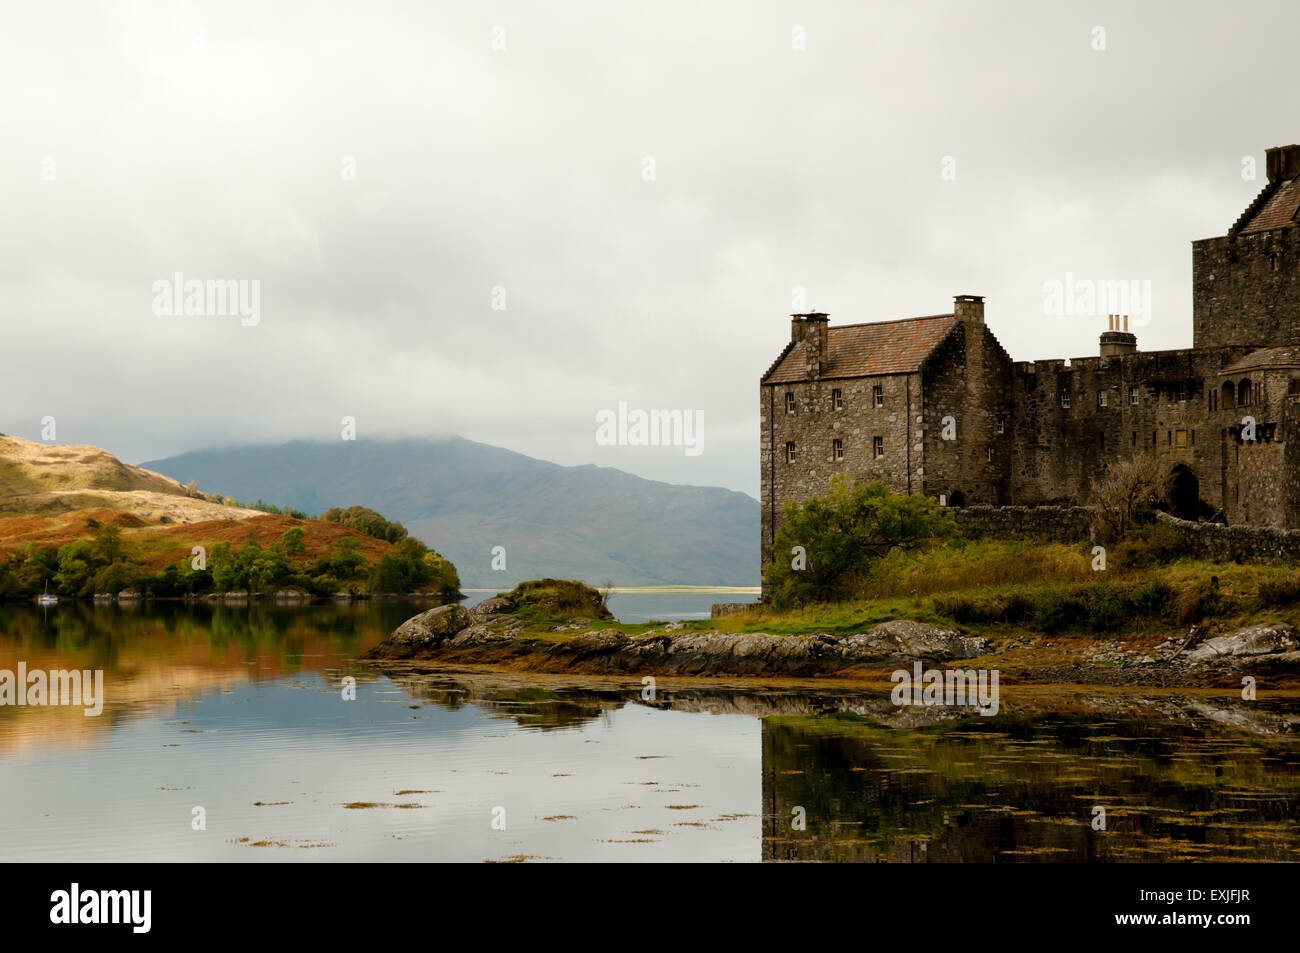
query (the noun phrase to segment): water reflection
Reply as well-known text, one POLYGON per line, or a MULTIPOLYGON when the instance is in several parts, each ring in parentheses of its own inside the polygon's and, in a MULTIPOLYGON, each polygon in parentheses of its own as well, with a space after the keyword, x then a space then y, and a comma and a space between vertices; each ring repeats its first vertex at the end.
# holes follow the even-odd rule
POLYGON ((854 718, 824 720, 769 718, 763 724, 764 859, 914 862, 1300 860, 1300 830, 1294 822, 1300 802, 1300 751, 1295 736, 1247 735, 1211 721, 1095 720, 1078 715, 1028 714, 977 718, 917 731, 901 731, 854 718), (792 811, 799 805, 807 811, 807 832, 791 830, 792 811), (1093 827, 1103 808, 1105 831, 1093 827))
POLYGON ((103 716, 86 719, 78 708, 0 708, 0 859, 501 859, 515 858, 930 862, 1300 860, 1300 710, 1294 698, 1248 703, 1228 694, 1003 688, 1002 713, 989 719, 958 709, 892 707, 886 691, 824 683, 815 687, 728 680, 660 680, 654 700, 644 699, 641 679, 514 675, 501 671, 437 671, 413 663, 374 669, 354 659, 419 607, 394 603, 305 606, 62 606, 46 615, 31 607, 0 607, 0 668, 103 668, 108 697, 103 716), (188 824, 194 804, 207 808, 209 830, 196 834, 188 824), (502 805, 510 812, 508 831, 492 831, 489 812, 502 805), (338 688, 343 674, 357 677, 357 699, 344 703, 338 688), (1092 827, 1097 807, 1105 808, 1106 830, 1092 827))

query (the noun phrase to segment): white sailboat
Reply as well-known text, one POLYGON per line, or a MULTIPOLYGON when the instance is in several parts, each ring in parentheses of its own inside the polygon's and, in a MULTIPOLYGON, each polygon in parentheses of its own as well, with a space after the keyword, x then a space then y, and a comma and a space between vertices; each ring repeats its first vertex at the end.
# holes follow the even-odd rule
POLYGON ((48 579, 45 586, 45 592, 37 597, 38 604, 47 606, 51 605, 55 605, 58 603, 58 599, 57 595, 51 595, 48 591, 48 579))

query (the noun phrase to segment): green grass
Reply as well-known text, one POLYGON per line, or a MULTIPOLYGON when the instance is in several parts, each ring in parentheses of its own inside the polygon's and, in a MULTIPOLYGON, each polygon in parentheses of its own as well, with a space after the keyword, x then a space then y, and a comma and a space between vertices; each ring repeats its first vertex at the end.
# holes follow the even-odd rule
POLYGON ((941 545, 927 551, 904 553, 896 550, 877 564, 851 600, 778 611, 760 605, 741 614, 703 623, 700 627, 721 631, 795 634, 859 632, 881 621, 904 618, 954 627, 979 634, 1017 636, 1146 633, 1184 634, 1193 623, 1216 623, 1221 630, 1241 625, 1300 619, 1300 572, 1293 568, 1207 562, 1154 556, 1149 548, 1129 546, 1123 554, 1139 553, 1127 567, 1109 553, 1106 571, 1093 571, 1091 546, 1002 540, 980 540, 941 545))

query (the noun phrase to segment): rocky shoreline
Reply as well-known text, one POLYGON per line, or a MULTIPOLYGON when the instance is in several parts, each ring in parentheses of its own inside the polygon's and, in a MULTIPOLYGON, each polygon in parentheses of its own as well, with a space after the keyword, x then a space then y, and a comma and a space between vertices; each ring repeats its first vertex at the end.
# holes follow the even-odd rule
POLYGON ((428 660, 442 664, 489 665, 542 673, 768 677, 773 678, 836 677, 875 678, 919 661, 935 667, 962 667, 999 669, 1004 679, 1026 682, 1173 687, 1240 684, 1242 673, 1278 673, 1281 681, 1300 679, 1300 636, 1290 625, 1253 626, 1189 646, 1171 638, 1159 644, 1130 646, 1111 641, 994 645, 989 639, 910 620, 886 621, 863 632, 846 635, 818 634, 805 636, 699 631, 678 623, 631 636, 614 628, 592 628, 590 619, 575 618, 542 635, 527 630, 526 622, 511 613, 509 601, 496 597, 467 610, 457 605, 439 606, 411 618, 362 657, 374 661, 428 660))

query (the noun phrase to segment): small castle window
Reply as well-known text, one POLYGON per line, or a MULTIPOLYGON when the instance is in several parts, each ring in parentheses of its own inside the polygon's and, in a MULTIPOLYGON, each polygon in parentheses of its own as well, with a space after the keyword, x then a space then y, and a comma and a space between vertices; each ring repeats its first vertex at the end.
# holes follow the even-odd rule
POLYGON ((1187 401, 1188 397, 1188 386, 1184 383, 1177 385, 1175 392, 1175 397, 1176 401, 1182 403, 1187 401))
POLYGON ((832 391, 832 402, 834 410, 843 410, 843 396, 842 389, 838 388, 834 388, 832 391))
POLYGON ((1184 448, 1188 446, 1188 434, 1186 430, 1180 430, 1175 430, 1175 436, 1174 445, 1177 447, 1184 448))
POLYGON ((1157 431, 1153 431, 1153 446, 1157 445, 1158 442, 1157 431))
POLYGON ((1300 395, 1300 378, 1291 378, 1288 383, 1288 396, 1293 396, 1300 395))
POLYGON ((1276 252, 1271 255, 1271 267, 1273 271, 1279 271, 1279 256, 1276 252))
POLYGON ((786 458, 786 463, 791 463, 795 462, 797 452, 795 442, 787 442, 785 446, 786 458))
POLYGON ((873 406, 879 408, 883 407, 884 404, 883 385, 873 385, 873 406))
POLYGON ((1130 385, 1128 388, 1128 400, 1130 405, 1137 405, 1140 401, 1140 393, 1138 385, 1130 385))
POLYGON ((837 461, 843 460, 844 454, 842 439, 837 438, 832 440, 832 447, 833 459, 837 461))
POLYGON ((995 433, 1001 435, 1005 433, 1006 418, 1005 415, 998 415, 996 419, 995 428, 995 433))
POLYGON ((883 436, 873 436, 873 457, 880 458, 884 456, 883 436))
POLYGON ((1099 390, 1097 393, 1097 406, 1103 408, 1107 407, 1108 393, 1106 390, 1099 390))
POLYGON ((796 409, 796 401, 793 392, 787 391, 785 396, 786 410, 786 414, 794 414, 796 409))
POLYGON ((1137 447, 1138 439, 1138 432, 1134 431, 1132 434, 1132 445, 1135 449, 1137 447))
POLYGON ((1062 390, 1060 397, 1061 407, 1066 409, 1070 408, 1071 404, 1070 396, 1068 390, 1062 390))
POLYGON ((988 447, 986 450, 986 460, 992 463, 994 455, 994 451, 992 447, 988 447))

